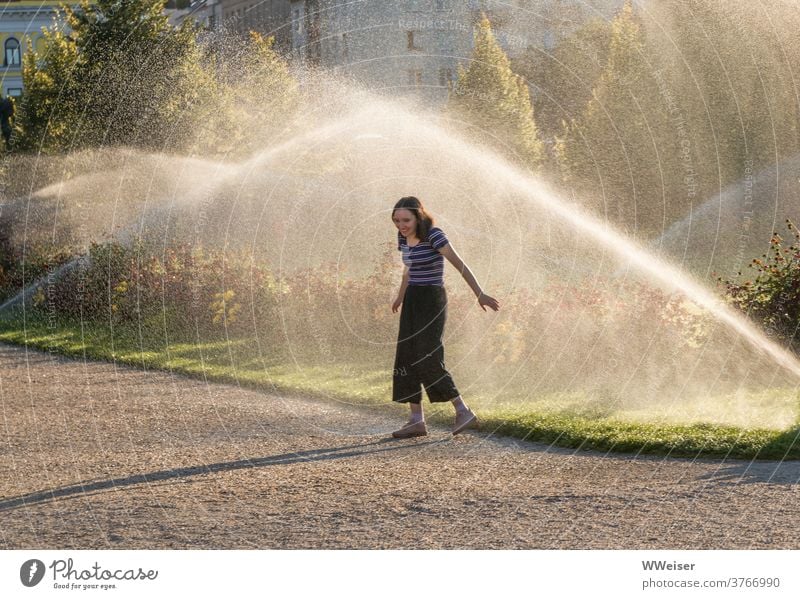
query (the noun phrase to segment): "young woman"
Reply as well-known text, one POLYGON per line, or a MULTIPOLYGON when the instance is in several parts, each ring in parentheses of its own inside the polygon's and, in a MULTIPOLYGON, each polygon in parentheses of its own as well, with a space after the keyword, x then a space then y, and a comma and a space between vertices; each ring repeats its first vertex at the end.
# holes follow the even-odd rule
POLYGON ((393 401, 411 404, 411 418, 403 427, 392 433, 393 437, 404 438, 428 435, 421 403, 423 386, 431 402, 452 402, 457 410, 452 435, 457 434, 469 427, 477 427, 478 423, 476 416, 463 401, 444 363, 443 332, 446 319, 447 297, 443 282, 445 256, 461 274, 475 294, 481 308, 486 312, 486 306, 499 311, 499 302, 483 292, 470 269, 460 258, 442 230, 434 225, 434 220, 416 197, 403 197, 393 208, 392 219, 398 230, 398 249, 402 254, 405 270, 398 295, 391 306, 394 313, 402 305, 393 379, 393 401))

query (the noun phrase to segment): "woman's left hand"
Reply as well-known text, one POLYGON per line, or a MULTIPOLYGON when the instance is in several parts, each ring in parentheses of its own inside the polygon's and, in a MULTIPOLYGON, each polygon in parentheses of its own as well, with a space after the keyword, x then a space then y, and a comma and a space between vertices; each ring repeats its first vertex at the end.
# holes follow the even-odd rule
POLYGON ((489 307, 495 311, 498 311, 500 306, 499 302, 495 299, 483 293, 478 296, 478 302, 481 308, 486 311, 485 305, 489 307))

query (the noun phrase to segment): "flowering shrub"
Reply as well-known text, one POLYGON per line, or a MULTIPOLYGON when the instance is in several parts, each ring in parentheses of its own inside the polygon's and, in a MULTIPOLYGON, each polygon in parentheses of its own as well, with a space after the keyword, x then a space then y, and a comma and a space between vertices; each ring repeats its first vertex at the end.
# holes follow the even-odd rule
POLYGON ((374 364, 380 360, 385 360, 387 348, 397 337, 397 315, 391 312, 390 305, 397 292, 394 279, 398 269, 397 258, 391 249, 385 249, 369 275, 355 279, 338 276, 336 264, 326 263, 313 268, 307 268, 288 275, 283 282, 291 291, 281 309, 281 323, 284 328, 284 338, 293 353, 321 362, 332 362, 342 358, 374 364), (375 352, 382 347, 384 352, 375 352))
MULTIPOLYGON (((323 365, 347 360, 382 369, 391 363, 400 317, 389 309, 398 289, 400 271, 393 248, 386 249, 369 274, 358 279, 340 277, 335 264, 324 264, 290 273, 278 281, 269 268, 246 253, 184 246, 160 248, 158 253, 140 244, 129 246, 109 242, 92 245, 87 258, 37 290, 30 299, 32 310, 56 310, 59 315, 111 323, 148 323, 160 331, 166 326, 171 338, 201 338, 258 339, 258 347, 268 347, 305 363, 323 365)), ((462 280, 453 278, 448 286, 449 308, 446 346, 454 368, 469 377, 506 383, 535 381, 539 389, 562 389, 575 378, 614 390, 633 373, 659 380, 680 371, 694 360, 711 333, 706 315, 681 297, 673 297, 641 282, 594 281, 578 284, 555 281, 540 290, 518 289, 501 296, 502 310, 486 318, 473 317, 478 302, 462 280)))
POLYGON ((68 317, 120 323, 151 319, 169 314, 169 326, 177 331, 183 328, 211 331, 227 328, 241 332, 255 323, 272 322, 274 309, 280 296, 277 283, 265 266, 253 263, 246 254, 180 246, 166 248, 158 255, 137 243, 130 247, 114 242, 92 244, 87 256, 53 280, 42 281, 30 300, 33 309, 44 309, 44 296, 48 298, 48 308, 68 317))
POLYGON ((741 283, 716 277, 726 292, 728 302, 762 325, 766 331, 767 335, 791 345, 797 335, 800 324, 800 233, 788 218, 785 223, 795 239, 787 248, 783 246, 784 241, 776 231, 770 240, 770 250, 759 258, 754 259, 748 266, 757 272, 755 279, 741 283))
MULTIPOLYGON (((635 380, 638 388, 668 380, 689 369, 698 358, 711 333, 710 316, 683 297, 669 294, 642 282, 630 281, 622 283, 611 280, 576 283, 554 281, 539 290, 517 289, 502 295, 502 309, 490 319, 471 318, 459 323, 452 346, 457 351, 460 374, 479 382, 485 378, 492 389, 519 390, 529 393, 587 386, 596 389, 606 389, 610 395, 635 380)), ((463 304, 456 308, 454 293, 450 303, 454 313, 473 309, 474 296, 465 296, 463 304)))
POLYGON ((213 313, 212 323, 217 324, 224 322, 233 324, 238 320, 238 316, 241 309, 241 304, 233 301, 236 295, 234 290, 228 290, 224 292, 214 294, 214 300, 210 306, 213 313))
MULTIPOLYGON (((25 248, 24 255, 21 248, 12 245, 6 236, 0 243, 0 302, 13 297, 35 281, 43 277, 67 263, 73 258, 73 254, 68 248, 62 247, 55 248, 48 244, 30 244, 25 248)), ((6 233, 0 230, 0 239, 6 233)))

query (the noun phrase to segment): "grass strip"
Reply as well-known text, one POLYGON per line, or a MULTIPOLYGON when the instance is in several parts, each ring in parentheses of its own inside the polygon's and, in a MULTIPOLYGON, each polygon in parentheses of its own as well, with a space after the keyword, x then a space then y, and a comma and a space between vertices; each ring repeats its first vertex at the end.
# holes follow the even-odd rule
MULTIPOLYGON (((23 324, 19 316, 0 317, 0 341, 34 348, 68 356, 117 362, 143 368, 168 371, 216 382, 233 383, 263 391, 328 399, 390 410, 391 378, 387 372, 374 370, 358 364, 304 365, 289 359, 259 353, 255 339, 213 340, 194 343, 162 329, 158 331, 116 327, 112 333, 110 327, 94 323, 59 322, 56 327, 43 321, 29 319, 23 324)), ((480 410, 483 431, 560 447, 611 452, 698 458, 704 457, 754 459, 800 459, 800 427, 782 431, 709 424, 664 424, 626 421, 602 416, 593 417, 564 410, 547 410, 548 401, 508 402, 501 407, 479 396, 471 396, 469 404, 480 410)), ((451 423, 451 414, 443 410, 428 417, 433 423, 451 423)))

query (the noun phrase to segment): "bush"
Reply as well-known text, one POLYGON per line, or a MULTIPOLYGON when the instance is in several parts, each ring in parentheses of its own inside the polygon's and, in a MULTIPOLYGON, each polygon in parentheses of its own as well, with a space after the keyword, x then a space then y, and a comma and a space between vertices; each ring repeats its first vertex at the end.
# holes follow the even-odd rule
POLYGON ((8 223, 4 222, 0 227, 0 303, 12 298, 39 279, 54 272, 72 259, 74 255, 69 247, 56 247, 51 244, 37 242, 28 244, 24 249, 13 244, 10 239, 10 235, 6 230, 8 223))
POLYGON ((154 316, 169 314, 168 327, 174 332, 183 330, 192 331, 196 328, 205 332, 238 332, 275 321, 274 309, 278 301, 278 286, 266 266, 253 263, 247 255, 186 246, 167 247, 157 254, 139 243, 129 247, 113 241, 92 244, 87 256, 54 280, 41 283, 29 301, 33 310, 53 309, 59 316, 120 324, 153 320, 154 316))
MULTIPOLYGON (((138 243, 128 246, 113 241, 93 244, 86 259, 43 284, 29 299, 31 308, 50 320, 61 317, 148 329, 172 339, 233 340, 258 340, 259 347, 268 347, 273 354, 287 353, 300 363, 324 364, 348 360, 382 368, 391 360, 399 317, 390 310, 391 300, 397 288, 397 266, 392 247, 386 250, 367 276, 353 279, 338 276, 335 264, 325 264, 285 274, 278 281, 269 267, 246 252, 180 245, 158 248, 138 243)), ((614 389, 634 372, 645 382, 672 379, 693 365, 709 336, 707 315, 681 297, 671 296, 642 282, 592 281, 574 285, 556 281, 539 290, 516 289, 503 297, 503 310, 490 319, 462 317, 477 309, 474 295, 461 284, 452 285, 448 297, 453 318, 446 345, 457 358, 455 365, 467 374, 486 373, 504 385, 525 384, 533 378, 541 390, 558 390, 577 376, 594 387, 614 389)))
POLYGON ((747 280, 742 283, 717 277, 717 281, 724 287, 728 302, 746 314, 763 326, 767 335, 785 343, 791 347, 800 325, 800 233, 788 218, 785 224, 795 239, 789 247, 784 247, 784 240, 777 232, 773 233, 770 243, 770 250, 759 258, 753 259, 749 267, 758 272, 754 281, 747 280))

